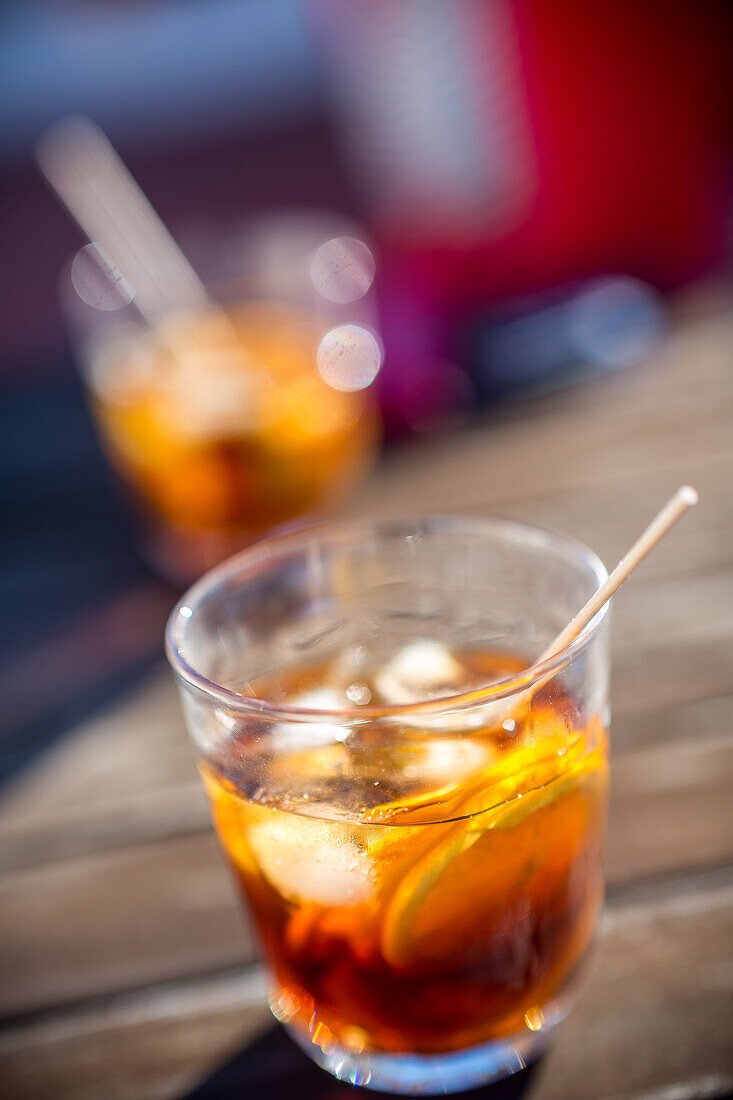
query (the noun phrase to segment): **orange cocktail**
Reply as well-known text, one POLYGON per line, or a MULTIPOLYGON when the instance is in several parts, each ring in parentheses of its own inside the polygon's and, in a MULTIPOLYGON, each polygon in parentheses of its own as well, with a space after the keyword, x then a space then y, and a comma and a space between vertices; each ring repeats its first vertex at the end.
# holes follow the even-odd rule
POLYGON ((122 328, 94 348, 87 376, 90 398, 105 449, 122 480, 140 522, 148 555, 172 578, 189 581, 206 568, 276 526, 324 505, 353 483, 371 459, 379 435, 376 410, 369 393, 335 388, 316 369, 316 355, 324 326, 305 311, 274 303, 252 303, 231 308, 226 316, 220 309, 162 319, 156 329, 122 328))
MULTIPOLYGON (((234 734, 219 760, 201 765, 217 831, 246 896, 275 967, 280 989, 275 1006, 278 1016, 319 1043, 373 1050, 426 1053, 452 1051, 542 1025, 545 1004, 560 991, 588 947, 602 895, 606 788, 606 736, 598 721, 575 727, 571 699, 536 699, 508 730, 489 726, 461 731, 388 728, 332 744, 300 744, 278 757, 279 780, 255 797, 241 777, 266 768, 245 722, 234 734), (348 774, 348 797, 338 790, 348 774)), ((505 675, 514 662, 481 654, 463 665, 505 675)), ((300 678, 318 686, 319 675, 309 670, 300 678)), ((367 676, 358 685, 380 699, 367 676)))
POLYGON ((281 538, 252 549, 195 585, 171 621, 168 652, 179 678, 217 833, 257 925, 274 978, 271 1008, 297 1041, 336 1076, 373 1087, 416 1094, 456 1091, 513 1071, 535 1057, 572 1000, 573 981, 591 940, 602 897, 607 780, 607 660, 603 614, 549 664, 529 670, 519 642, 537 649, 604 575, 600 563, 571 544, 520 526, 439 517, 414 528, 410 524, 348 525, 281 538), (533 624, 526 621, 527 596, 539 596, 546 577, 531 574, 543 561, 549 586, 533 624), (454 640, 484 634, 485 642, 462 647, 454 640))

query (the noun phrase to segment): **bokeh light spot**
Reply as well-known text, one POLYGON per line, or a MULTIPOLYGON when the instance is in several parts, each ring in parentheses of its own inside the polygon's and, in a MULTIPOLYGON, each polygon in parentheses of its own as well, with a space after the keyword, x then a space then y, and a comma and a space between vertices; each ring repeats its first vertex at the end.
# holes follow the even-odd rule
POLYGON ((326 383, 336 390, 352 392, 364 389, 374 381, 382 362, 382 351, 374 334, 364 327, 353 324, 345 324, 332 329, 323 337, 317 351, 316 361, 319 373, 326 383))
POLYGON ((312 259, 310 273, 313 284, 319 294, 331 302, 342 304, 352 302, 362 297, 370 288, 374 279, 376 267, 373 255, 365 243, 353 237, 339 237, 324 242, 316 251, 312 259))
POLYGON ((91 243, 81 248, 74 258, 71 269, 71 280, 77 294, 85 303, 93 308, 104 311, 114 311, 125 307, 133 300, 134 290, 119 270, 105 256, 97 244, 91 243))

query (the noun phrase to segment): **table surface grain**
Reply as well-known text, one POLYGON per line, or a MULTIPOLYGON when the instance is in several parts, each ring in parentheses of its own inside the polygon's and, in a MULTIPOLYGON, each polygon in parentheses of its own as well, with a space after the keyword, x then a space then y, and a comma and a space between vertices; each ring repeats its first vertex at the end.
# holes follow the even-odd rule
MULTIPOLYGON (((666 349, 645 367, 503 409, 470 430, 393 449, 343 514, 393 516, 426 509, 504 515, 558 528, 587 542, 612 565, 675 486, 688 480, 700 489, 701 503, 632 578, 616 600, 613 615, 612 793, 607 902, 586 991, 531 1083, 535 1100, 684 1100, 732 1093, 733 845, 733 314, 719 307, 680 310, 666 349)), ((268 1021, 262 965, 214 841, 170 676, 160 660, 131 690, 39 752, 0 792, 0 1093, 6 1100, 41 1097, 117 1100, 209 1096, 335 1098, 353 1094, 312 1068, 268 1021)), ((34 709, 44 667, 55 671, 49 690, 63 693, 70 676, 93 660, 112 663, 150 641, 172 599, 170 592, 143 581, 15 667, 12 706, 34 709)))

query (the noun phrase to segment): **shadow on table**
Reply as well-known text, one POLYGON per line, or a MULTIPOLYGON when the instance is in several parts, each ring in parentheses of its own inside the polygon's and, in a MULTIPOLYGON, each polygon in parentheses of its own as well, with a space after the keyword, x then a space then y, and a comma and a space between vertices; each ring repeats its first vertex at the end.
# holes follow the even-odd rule
MULTIPOLYGON (((288 1037, 282 1029, 272 1028, 210 1073, 179 1100, 276 1100, 344 1100, 348 1097, 386 1095, 339 1082, 315 1065, 288 1037)), ((540 1059, 507 1080, 459 1094, 461 1100, 518 1100, 526 1094, 540 1064, 540 1059)))

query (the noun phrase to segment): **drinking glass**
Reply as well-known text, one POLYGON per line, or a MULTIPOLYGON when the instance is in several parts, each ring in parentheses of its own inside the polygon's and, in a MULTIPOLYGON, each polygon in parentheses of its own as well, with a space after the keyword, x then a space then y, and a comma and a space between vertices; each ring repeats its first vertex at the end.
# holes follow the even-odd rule
POLYGON ((343 1080, 387 1091, 428 1095, 459 1091, 510 1074, 536 1057, 571 1004, 576 976, 589 947, 602 898, 607 776, 608 612, 605 607, 571 644, 540 665, 529 666, 607 576, 594 553, 561 535, 502 520, 435 516, 413 520, 351 523, 318 527, 261 542, 210 572, 185 595, 169 620, 167 647, 222 847, 252 912, 272 974, 271 1011, 315 1061, 343 1080))
POLYGON ((91 243, 78 252, 62 285, 64 305, 76 343, 87 395, 102 445, 129 501, 144 554, 165 577, 181 585, 270 530, 324 508, 352 487, 369 467, 379 439, 379 420, 371 387, 383 356, 376 330, 371 251, 338 220, 282 216, 270 225, 260 223, 224 256, 212 246, 215 259, 199 263, 200 271, 211 271, 210 309, 164 316, 151 328, 135 311, 133 291, 91 243))

